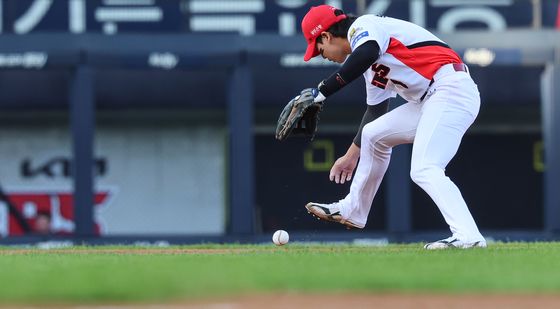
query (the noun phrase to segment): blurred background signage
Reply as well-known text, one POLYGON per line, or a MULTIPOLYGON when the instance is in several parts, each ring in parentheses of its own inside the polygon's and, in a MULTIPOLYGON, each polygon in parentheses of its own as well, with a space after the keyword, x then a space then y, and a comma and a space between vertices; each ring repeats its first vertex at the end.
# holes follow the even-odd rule
POLYGON ((285 35, 297 35, 299 31, 299 23, 310 6, 326 3, 342 8, 347 12, 357 14, 370 13, 389 16, 408 20, 428 28, 446 32, 451 32, 457 29, 488 29, 493 31, 523 27, 541 28, 554 27, 557 16, 556 0, 472 0, 408 0, 392 1, 388 0, 358 1, 249 0, 71 0, 0 0, 0 33, 26 34, 36 32, 63 32, 76 33, 95 32, 109 34, 128 32, 236 32, 242 35, 251 35, 263 32, 285 35))

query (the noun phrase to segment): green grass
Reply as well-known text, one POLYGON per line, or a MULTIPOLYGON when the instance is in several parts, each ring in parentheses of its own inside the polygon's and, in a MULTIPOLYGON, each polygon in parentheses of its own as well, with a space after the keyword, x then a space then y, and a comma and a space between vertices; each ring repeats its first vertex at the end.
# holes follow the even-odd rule
POLYGON ((20 254, 9 254, 13 249, 0 248, 0 302, 17 303, 72 302, 122 302, 158 301, 260 292, 290 291, 323 293, 327 291, 369 293, 395 292, 496 293, 560 293, 560 243, 509 243, 491 245, 486 249, 466 250, 424 251, 420 244, 367 247, 348 245, 304 245, 292 244, 282 247, 262 245, 243 246, 239 245, 173 247, 177 249, 212 249, 245 250, 220 254, 179 254, 159 253, 145 254, 99 253, 88 250, 107 249, 129 249, 122 247, 80 247, 53 251, 35 250, 20 254))

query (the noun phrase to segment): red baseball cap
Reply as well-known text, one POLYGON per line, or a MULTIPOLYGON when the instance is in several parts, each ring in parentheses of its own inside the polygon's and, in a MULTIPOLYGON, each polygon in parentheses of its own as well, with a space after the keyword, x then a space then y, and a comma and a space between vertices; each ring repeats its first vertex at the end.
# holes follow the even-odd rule
POLYGON ((339 10, 337 8, 327 5, 319 5, 311 8, 307 14, 304 17, 301 24, 302 31, 308 45, 304 57, 304 61, 308 61, 320 53, 316 47, 316 39, 320 36, 322 32, 327 30, 334 24, 346 18, 345 14, 335 16, 335 10, 339 10))

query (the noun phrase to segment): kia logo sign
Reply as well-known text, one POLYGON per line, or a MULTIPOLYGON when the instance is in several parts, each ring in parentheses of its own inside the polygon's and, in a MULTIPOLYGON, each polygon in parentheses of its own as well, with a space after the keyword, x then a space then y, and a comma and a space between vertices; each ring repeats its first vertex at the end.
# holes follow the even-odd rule
MULTIPOLYGON (((50 178, 67 178, 71 177, 71 160, 68 158, 60 156, 61 157, 55 157, 42 161, 37 162, 30 159, 24 159, 20 165, 20 173, 23 178, 32 178, 40 176, 44 176, 50 178)), ((94 171, 97 176, 104 176, 107 171, 107 160, 104 158, 99 158, 94 160, 94 171)))

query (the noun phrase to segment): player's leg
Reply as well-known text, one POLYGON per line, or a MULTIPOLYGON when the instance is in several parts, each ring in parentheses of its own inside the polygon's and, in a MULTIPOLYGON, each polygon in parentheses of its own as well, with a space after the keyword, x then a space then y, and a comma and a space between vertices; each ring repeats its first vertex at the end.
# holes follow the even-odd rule
POLYGON ((353 178, 349 194, 337 203, 329 204, 328 209, 321 209, 308 204, 307 209, 322 218, 342 223, 354 227, 363 228, 366 223, 374 197, 378 189, 389 164, 392 147, 400 144, 411 143, 413 140, 420 113, 420 104, 407 103, 400 106, 363 127, 359 162, 353 178), (322 216, 318 212, 327 212, 341 216, 336 218, 322 216))
POLYGON ((449 225, 454 237, 466 243, 485 242, 458 188, 445 174, 445 168, 456 153, 464 134, 473 122, 479 112, 480 100, 477 88, 471 78, 466 73, 456 73, 447 76, 436 82, 432 88, 436 90, 422 105, 422 114, 419 121, 413 148, 411 167, 411 177, 422 189, 428 193, 441 212, 445 220, 449 225))
POLYGON ((352 182, 349 194, 341 202, 343 207, 341 210, 342 217, 363 225, 366 223, 371 207, 374 198, 377 192, 389 165, 392 148, 397 145, 408 143, 413 141, 419 116, 420 105, 412 103, 406 103, 365 126, 362 132, 362 140, 360 152, 360 160, 352 182))

